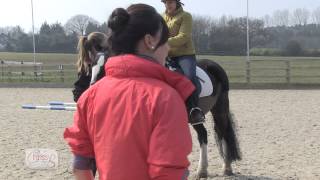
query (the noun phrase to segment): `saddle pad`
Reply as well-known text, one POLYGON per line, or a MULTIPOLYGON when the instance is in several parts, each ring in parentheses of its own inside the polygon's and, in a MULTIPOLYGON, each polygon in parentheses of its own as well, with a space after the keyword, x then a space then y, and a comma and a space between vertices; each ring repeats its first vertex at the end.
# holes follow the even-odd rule
POLYGON ((196 70, 196 74, 199 79, 199 80, 201 84, 201 91, 199 97, 201 97, 210 96, 213 92, 213 87, 211 79, 209 77, 206 72, 199 67, 197 66, 196 70))

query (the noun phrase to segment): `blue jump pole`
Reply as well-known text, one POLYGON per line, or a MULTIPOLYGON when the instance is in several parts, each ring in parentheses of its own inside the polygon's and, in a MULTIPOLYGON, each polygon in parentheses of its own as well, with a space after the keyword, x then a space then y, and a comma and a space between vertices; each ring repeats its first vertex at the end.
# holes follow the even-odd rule
POLYGON ((57 105, 53 106, 49 105, 50 106, 35 105, 29 104, 25 104, 27 105, 22 105, 22 108, 25 109, 35 109, 50 110, 57 110, 72 111, 76 111, 76 107, 66 106, 57 105))
POLYGON ((58 106, 76 106, 76 103, 72 102, 68 102, 56 101, 52 101, 48 102, 49 105, 58 106))

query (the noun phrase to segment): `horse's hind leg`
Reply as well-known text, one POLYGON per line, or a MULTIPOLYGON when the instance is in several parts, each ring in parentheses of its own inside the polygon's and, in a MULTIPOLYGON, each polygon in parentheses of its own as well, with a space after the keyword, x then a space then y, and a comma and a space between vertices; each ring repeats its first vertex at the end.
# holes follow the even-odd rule
POLYGON ((214 120, 214 128, 216 135, 217 144, 221 155, 223 157, 224 163, 223 168, 224 166, 223 173, 226 175, 231 175, 233 174, 231 164, 233 161, 240 160, 241 158, 238 142, 233 124, 233 120, 229 109, 229 104, 228 91, 224 91, 226 92, 222 92, 215 106, 212 108, 211 113, 213 114, 214 120))
POLYGON ((217 145, 219 149, 220 154, 222 157, 224 162, 223 167, 223 174, 226 175, 233 175, 231 163, 233 163, 232 162, 228 156, 228 147, 224 139, 226 128, 228 126, 226 121, 225 121, 227 114, 221 113, 222 114, 215 112, 217 113, 213 114, 214 118, 214 128, 216 133, 216 137, 217 145))
POLYGON ((203 124, 199 124, 197 125, 193 125, 193 127, 197 133, 199 142, 200 144, 200 155, 198 167, 197 172, 197 178, 207 178, 208 174, 207 167, 208 169, 208 164, 207 147, 207 132, 203 124))

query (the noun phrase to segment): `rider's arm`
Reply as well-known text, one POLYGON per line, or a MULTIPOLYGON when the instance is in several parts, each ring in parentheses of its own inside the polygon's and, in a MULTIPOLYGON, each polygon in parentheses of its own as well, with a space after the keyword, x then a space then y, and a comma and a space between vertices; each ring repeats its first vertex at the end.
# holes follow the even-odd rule
POLYGON ((187 114, 186 110, 185 105, 181 97, 175 91, 166 94, 159 97, 159 101, 155 107, 155 124, 150 140, 148 161, 149 165, 149 174, 151 179, 161 180, 174 179, 180 180, 183 179, 187 179, 189 162, 187 157, 191 152, 192 145, 190 132, 187 119, 187 114))
POLYGON ((178 33, 177 35, 170 38, 169 37, 168 43, 170 47, 178 47, 182 46, 188 42, 192 37, 192 18, 191 14, 187 13, 185 13, 182 18, 183 18, 183 20, 178 33))

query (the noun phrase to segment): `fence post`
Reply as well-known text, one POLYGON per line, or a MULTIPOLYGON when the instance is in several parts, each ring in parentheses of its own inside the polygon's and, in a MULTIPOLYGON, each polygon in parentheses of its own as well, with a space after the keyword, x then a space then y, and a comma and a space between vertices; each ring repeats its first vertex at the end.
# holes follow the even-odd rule
POLYGON ((34 80, 37 81, 38 80, 37 73, 37 67, 35 63, 34 66, 34 80))
POLYGON ((291 83, 291 67, 290 60, 286 60, 286 80, 288 84, 291 83))
POLYGON ((42 69, 42 65, 40 63, 39 65, 39 71, 40 75, 39 73, 40 77, 40 81, 44 81, 42 69))
POLYGON ((59 65, 60 74, 60 78, 63 83, 64 81, 64 68, 62 64, 59 65))
POLYGON ((1 75, 2 75, 1 79, 4 79, 4 62, 5 61, 1 60, 1 75))
POLYGON ((24 74, 25 74, 23 70, 23 66, 24 62, 22 60, 21 63, 21 74, 20 78, 21 77, 20 79, 22 82, 23 78, 24 74))
POLYGON ((8 72, 7 70, 8 80, 11 81, 12 80, 11 77, 12 76, 11 67, 9 63, 8 65, 8 72))
POLYGON ((246 61, 246 82, 249 83, 251 82, 250 75, 251 77, 250 71, 251 71, 250 67, 251 69, 250 65, 250 61, 246 61))

